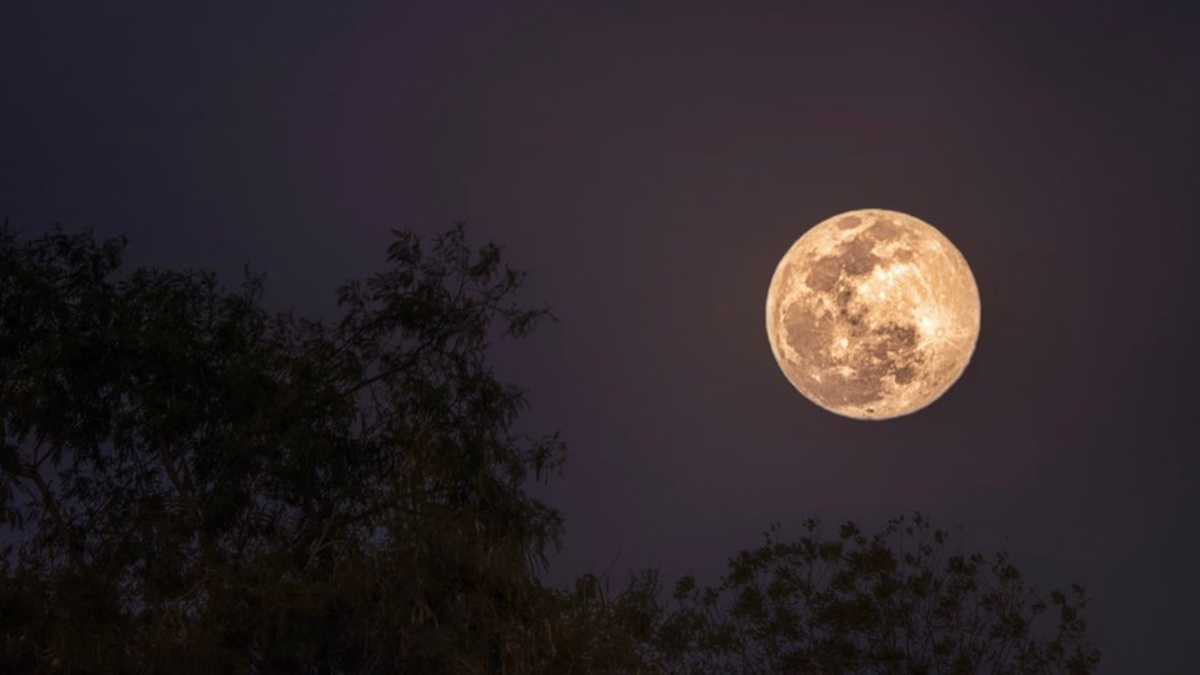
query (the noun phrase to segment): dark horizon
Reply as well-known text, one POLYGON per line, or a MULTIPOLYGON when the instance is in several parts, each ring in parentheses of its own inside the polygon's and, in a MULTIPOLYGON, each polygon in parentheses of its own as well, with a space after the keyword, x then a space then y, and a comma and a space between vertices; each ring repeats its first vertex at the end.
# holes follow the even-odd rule
POLYGON ((245 265, 267 274, 267 304, 324 319, 335 315, 334 287, 380 270, 392 227, 433 234, 465 220, 473 241, 496 240, 516 267, 532 271, 523 301, 550 304, 558 318, 516 345, 496 345, 500 375, 529 389, 529 428, 562 431, 569 447, 565 478, 537 491, 566 516, 565 547, 547 577, 556 584, 609 567, 615 583, 642 566, 711 579, 774 520, 795 532, 805 516, 870 525, 919 510, 944 529, 962 528, 967 548, 1006 549, 1036 588, 1082 583, 1094 598, 1087 615, 1103 673, 1193 671, 1190 639, 1200 628, 1197 443, 1188 417, 1198 360, 1190 253, 1200 242, 1186 218, 1197 204, 1194 119, 1200 119, 1200 18, 1190 4, 1118 2, 1030 9, 926 3, 919 9, 786 4, 484 3, 415 8, 376 2, 349 9, 306 3, 279 10, 131 3, 121 8, 24 6, 10 9, 0 53, 0 216, 30 234, 59 221, 69 232, 92 226, 99 236, 129 234, 128 265, 213 268, 233 286, 245 265), (982 301, 982 331, 971 364, 944 397, 913 415, 881 422, 852 421, 816 408, 791 387, 772 358, 762 318, 768 283, 780 257, 802 232, 836 213, 873 206, 911 213, 940 229, 962 252, 974 272, 982 301))

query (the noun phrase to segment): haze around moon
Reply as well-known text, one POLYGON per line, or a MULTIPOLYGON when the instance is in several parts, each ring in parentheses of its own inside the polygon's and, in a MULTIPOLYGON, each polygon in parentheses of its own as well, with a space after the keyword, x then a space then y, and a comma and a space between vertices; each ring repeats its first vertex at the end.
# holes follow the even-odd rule
POLYGON ((980 297, 972 272, 960 251, 937 229, 912 215, 883 209, 863 209, 840 214, 823 221, 800 237, 782 258, 772 278, 766 304, 766 327, 772 351, 785 376, 805 397, 822 408, 849 418, 879 420, 910 414, 927 406, 943 395, 962 375, 975 349, 981 325, 980 297))

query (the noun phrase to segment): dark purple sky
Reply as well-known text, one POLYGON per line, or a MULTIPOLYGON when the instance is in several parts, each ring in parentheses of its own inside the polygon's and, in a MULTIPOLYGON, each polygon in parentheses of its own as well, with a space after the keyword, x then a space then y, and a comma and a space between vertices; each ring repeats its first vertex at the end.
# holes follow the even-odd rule
POLYGON ((433 234, 465 218, 475 238, 503 242, 516 265, 535 272, 526 299, 553 305, 562 321, 498 355, 504 374, 531 388, 530 428, 563 431, 572 449, 566 476, 545 493, 568 517, 567 543, 550 576, 558 582, 584 572, 652 565, 711 578, 736 550, 757 544, 768 521, 781 520, 790 533, 806 515, 876 527, 887 517, 920 509, 942 527, 964 526, 968 546, 1006 547, 1039 588, 1079 581, 1092 591, 1091 624, 1108 673, 1194 673, 1200 622, 1196 311, 1200 141, 1200 13, 1154 2, 980 3, 606 2, 358 3, 241 3, 237 11, 184 2, 9 2, 0 12, 0 214, 31 234, 53 222, 131 236, 130 263, 239 269, 245 261, 268 274, 271 306, 332 318, 336 283, 378 270, 393 226, 433 234), (983 331, 972 365, 943 399, 916 415, 882 423, 855 422, 819 410, 791 388, 773 361, 762 322, 767 284, 779 258, 802 232, 832 214, 865 206, 912 212, 945 232, 971 263, 982 295, 983 331))

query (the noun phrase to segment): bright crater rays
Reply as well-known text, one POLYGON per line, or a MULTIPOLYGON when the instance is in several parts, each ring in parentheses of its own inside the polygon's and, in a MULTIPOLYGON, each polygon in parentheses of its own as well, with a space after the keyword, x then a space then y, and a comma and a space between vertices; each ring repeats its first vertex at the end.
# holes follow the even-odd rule
POLYGON ((806 232, 785 254, 773 276, 767 298, 766 323, 772 351, 785 376, 806 397, 826 410, 857 419, 884 419, 908 414, 927 406, 947 391, 962 374, 974 351, 980 328, 980 298, 970 267, 956 247, 937 229, 911 215, 880 209, 864 209, 832 217, 806 232))

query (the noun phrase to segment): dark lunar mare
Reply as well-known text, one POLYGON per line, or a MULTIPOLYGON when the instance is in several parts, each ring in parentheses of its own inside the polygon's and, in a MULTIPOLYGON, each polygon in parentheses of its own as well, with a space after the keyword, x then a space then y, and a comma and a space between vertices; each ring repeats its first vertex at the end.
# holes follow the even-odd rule
MULTIPOLYGON (((880 219, 864 232, 843 244, 835 255, 813 257, 805 277, 805 284, 816 293, 827 294, 834 298, 835 311, 813 311, 793 305, 783 309, 783 323, 787 330, 789 344, 799 356, 802 362, 787 365, 788 374, 794 379, 805 383, 807 391, 816 392, 822 403, 837 406, 865 406, 884 398, 883 384, 889 376, 898 385, 907 384, 915 378, 918 366, 924 363, 926 357, 917 349, 918 337, 916 327, 892 322, 875 326, 868 304, 858 301, 856 288, 884 260, 873 252, 877 243, 905 238, 905 231, 888 220, 880 219), (849 336, 865 342, 863 348, 852 353, 859 358, 842 359, 833 354, 836 325, 847 325, 849 336), (857 373, 854 377, 845 377, 835 369, 847 365, 857 373), (822 373, 825 380, 818 382, 812 376, 813 371, 822 373)), ((840 228, 849 229, 861 223, 857 217, 848 217, 838 222, 840 228)), ((897 251, 895 258, 903 262, 912 259, 912 250, 906 247, 897 251)))

